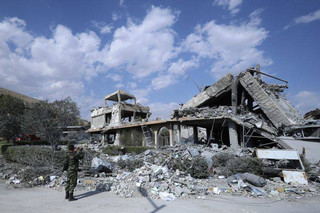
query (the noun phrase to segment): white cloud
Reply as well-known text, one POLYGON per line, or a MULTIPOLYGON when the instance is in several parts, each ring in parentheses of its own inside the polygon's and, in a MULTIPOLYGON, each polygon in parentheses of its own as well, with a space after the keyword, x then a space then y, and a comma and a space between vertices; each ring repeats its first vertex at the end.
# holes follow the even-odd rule
POLYGON ((116 12, 113 12, 112 15, 112 20, 115 21, 116 21, 121 18, 121 14, 116 12))
POLYGON ((144 104, 145 104, 149 101, 147 97, 152 90, 150 88, 146 88, 140 89, 142 88, 137 88, 130 91, 130 93, 134 95, 136 97, 137 101, 137 103, 144 104))
POLYGON ((116 84, 115 87, 119 89, 124 87, 124 84, 120 83, 116 84))
POLYGON ((198 59, 194 58, 191 59, 186 61, 181 58, 177 61, 172 63, 171 64, 168 69, 168 72, 174 74, 178 75, 179 76, 185 75, 186 70, 196 67, 198 67, 199 63, 198 59))
POLYGON ((97 71, 95 64, 95 56, 98 52, 100 44, 100 39, 95 33, 90 31, 83 33, 73 34, 69 28, 59 25, 53 28, 52 37, 48 38, 40 36, 35 36, 26 30, 26 24, 23 20, 16 18, 5 18, 0 23, 0 72, 1 86, 38 98, 53 100, 58 99, 62 99, 70 96, 74 99, 85 94, 84 80, 96 75, 97 71))
POLYGON ((264 57, 263 51, 259 50, 258 47, 267 37, 268 33, 264 28, 259 27, 261 20, 258 16, 261 10, 257 10, 250 14, 250 19, 248 22, 237 25, 233 24, 230 25, 218 24, 213 20, 202 26, 198 25, 193 33, 188 36, 183 43, 184 50, 195 54, 199 57, 212 59, 213 63, 212 70, 213 75, 217 78, 219 78, 229 72, 236 73, 245 69, 248 67, 258 63, 262 66, 267 66, 272 63, 271 59, 264 57))
POLYGON ((106 77, 111 79, 116 82, 121 82, 122 80, 122 76, 118 74, 108 74, 106 77))
POLYGON ((109 67, 118 68, 122 67, 131 73, 136 77, 141 78, 149 75, 155 72, 161 71, 166 68, 166 63, 175 56, 174 47, 174 38, 175 34, 171 28, 175 22, 177 17, 170 9, 163 9, 153 6, 144 19, 140 24, 136 24, 129 20, 127 26, 116 29, 113 36, 113 40, 106 51, 105 57, 101 59, 103 63, 108 65, 109 67))
POLYGON ((320 9, 319 9, 316 11, 303 16, 298 17, 293 20, 293 23, 290 24, 284 27, 284 29, 287 29, 295 25, 299 24, 303 24, 313 22, 313 21, 320 20, 320 9))
POLYGON ((119 2, 119 6, 123 6, 124 4, 124 0, 120 0, 119 2))
POLYGON ((167 119, 171 118, 171 116, 173 112, 173 110, 178 108, 180 104, 173 102, 167 104, 165 103, 161 103, 157 102, 158 103, 151 103, 147 105, 150 107, 150 111, 152 112, 151 119, 161 118, 162 119, 167 119))
POLYGON ((164 73, 161 73, 156 77, 152 79, 151 87, 156 90, 162 89, 170 86, 178 82, 179 80, 187 75, 186 70, 193 68, 198 66, 198 62, 197 59, 192 58, 191 60, 185 61, 184 60, 180 58, 179 60, 170 64, 168 68, 168 71, 164 73))
POLYGON ((257 49, 268 33, 264 28, 258 27, 261 21, 258 16, 259 11, 252 13, 248 22, 237 25, 220 25, 213 21, 197 26, 194 31, 183 41, 181 47, 176 44, 177 35, 173 28, 179 14, 171 9, 152 6, 143 19, 138 22, 134 22, 129 18, 126 26, 122 26, 114 29, 113 39, 102 47, 100 34, 110 32, 107 28, 104 32, 103 27, 110 26, 102 22, 91 22, 96 27, 101 31, 99 35, 91 31, 74 34, 67 26, 59 25, 52 27, 52 35, 47 37, 34 35, 26 30, 26 24, 23 20, 16 18, 5 19, 0 22, 0 72, 1 86, 36 97, 48 98, 51 100, 64 98, 70 96, 86 109, 81 112, 86 112, 90 103, 83 101, 88 99, 97 102, 94 96, 86 95, 86 83, 95 76, 104 75, 116 82, 115 88, 128 87, 130 93, 136 96, 139 103, 144 104, 149 102, 148 97, 151 91, 165 88, 177 83, 181 78, 185 78, 187 71, 199 66, 203 59, 209 59, 213 61, 212 71, 216 77, 230 71, 237 72, 255 63, 259 63, 263 66, 272 62, 264 57, 263 52, 257 49), (137 82, 144 81, 143 86, 134 82, 128 83, 125 78, 129 72, 129 79, 138 78, 137 82), (189 58, 182 57, 182 50, 193 55, 189 58), (151 78, 142 79, 147 76, 151 76, 151 78))
POLYGON ((175 83, 176 83, 176 79, 172 76, 174 75, 164 74, 165 75, 160 74, 160 75, 152 80, 152 85, 153 89, 157 90, 160 89, 165 88, 175 83))
POLYGON ((106 24, 105 22, 101 22, 93 21, 91 22, 93 26, 99 29, 101 34, 107 34, 111 33, 111 32, 113 28, 114 27, 110 24, 106 24))
POLYGON ((133 82, 129 82, 128 85, 128 86, 130 89, 134 89, 137 88, 137 83, 133 82))
POLYGON ((293 97, 293 102, 300 113, 305 114, 305 113, 320 107, 320 94, 319 92, 307 91, 301 91, 293 97))
MULTIPOLYGON (((24 20, 19 19, 15 17, 11 18, 4 18, 4 19, 0 24, 0 38, 2 42, 6 42, 6 43, 11 42, 18 48, 24 48, 33 40, 33 36, 29 33, 25 31, 26 24, 24 20)), ((5 45, 3 43, 0 45, 5 45)))
POLYGON ((216 0, 212 3, 215 5, 221 6, 228 9, 232 15, 234 15, 240 11, 239 7, 242 3, 243 0, 216 0))
MULTIPOLYGON (((177 18, 178 14, 169 9, 152 6, 143 20, 137 24, 129 20, 127 26, 120 27, 115 30, 112 41, 101 47, 101 40, 96 33, 89 31, 74 34, 68 27, 61 25, 51 27, 52 35, 47 37, 36 36, 26 30, 26 23, 21 18, 4 18, 0 23, 0 70, 1 86, 36 97, 48 98, 51 100, 64 98, 68 96, 79 97, 85 94, 85 82, 101 72, 108 72, 112 69, 118 69, 130 72, 135 77, 144 77, 156 72, 162 72, 167 68, 168 64, 176 55, 174 43, 175 32, 171 29, 177 18)), ((101 34, 110 32, 112 27, 102 22, 93 21, 92 24, 99 29, 101 34)), ((115 87, 124 87, 121 75, 115 74, 109 77, 118 83, 115 87)), ((145 103, 149 100, 145 97, 149 92, 148 88, 138 94, 140 102, 145 103)), ((136 85, 132 84, 131 88, 139 91, 136 85)))

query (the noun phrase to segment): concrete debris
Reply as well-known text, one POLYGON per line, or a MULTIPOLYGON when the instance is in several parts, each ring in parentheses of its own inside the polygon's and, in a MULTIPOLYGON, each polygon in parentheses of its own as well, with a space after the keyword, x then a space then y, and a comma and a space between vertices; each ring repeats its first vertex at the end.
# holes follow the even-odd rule
POLYGON ((285 145, 291 149, 295 150, 300 154, 304 156, 309 163, 315 164, 319 162, 320 162, 320 156, 318 150, 320 150, 320 143, 314 141, 310 141, 302 139, 298 140, 300 139, 289 137, 281 137, 281 139, 285 145))
POLYGON ((308 120, 320 120, 320 110, 319 108, 315 108, 317 109, 307 112, 304 116, 304 118, 308 120))
POLYGON ((295 171, 291 171, 283 170, 282 172, 283 174, 284 182, 290 184, 302 184, 307 185, 308 183, 307 177, 305 173, 306 172, 295 171))
POLYGON ((200 153, 199 153, 197 149, 190 147, 188 147, 188 150, 191 156, 194 157, 199 156, 200 153))
POLYGON ((162 200, 169 201, 175 200, 176 198, 173 194, 166 192, 160 192, 159 195, 162 200))
POLYGON ((103 166, 108 168, 111 169, 111 165, 109 163, 105 162, 101 159, 97 157, 96 157, 92 159, 91 166, 93 168, 97 168, 102 165, 103 166))
POLYGON ((290 168, 291 165, 291 169, 300 169, 304 170, 305 169, 300 157, 297 151, 293 150, 289 150, 271 149, 256 149, 256 154, 258 159, 264 159, 273 160, 273 165, 277 168, 290 168), (292 162, 290 165, 288 163, 292 162))
POLYGON ((231 183, 238 182, 240 180, 245 181, 253 185, 258 187, 262 187, 266 185, 267 183, 265 179, 259 176, 253 174, 247 173, 240 173, 231 176, 227 178, 227 181, 230 186, 231 183))
MULTIPOLYGON (((125 161, 139 161, 143 163, 131 171, 127 167, 123 168, 117 164, 122 162, 121 156, 104 156, 100 155, 101 160, 112 165, 112 173, 93 173, 88 175, 86 170, 79 172, 79 179, 77 187, 90 191, 94 190, 103 191, 109 191, 125 198, 143 196, 147 196, 153 199, 173 200, 179 198, 192 198, 214 196, 224 194, 248 196, 258 197, 263 196, 282 198, 291 197, 295 197, 299 192, 299 196, 314 196, 319 194, 320 183, 315 182, 311 182, 306 185, 297 183, 293 185, 285 182, 279 177, 267 179, 253 174, 246 173, 236 174, 233 180, 234 184, 230 183, 230 176, 226 180, 225 176, 215 173, 217 163, 217 159, 222 160, 222 158, 214 158, 218 156, 230 157, 236 159, 245 158, 254 159, 251 151, 244 150, 240 153, 247 153, 241 157, 237 156, 238 150, 220 148, 216 150, 210 147, 198 145, 190 146, 182 146, 166 147, 167 148, 149 150, 138 155, 129 153, 124 157, 125 161), (207 177, 200 179, 191 175, 193 171, 202 172, 209 172, 207 177), (190 154, 188 150, 198 151, 199 155, 194 157, 190 154), (203 158, 204 164, 197 163, 196 159, 203 158), (213 164, 206 162, 211 156, 213 164)), ((34 185, 42 185, 57 190, 64 186, 66 179, 65 174, 51 174, 45 175, 39 175, 34 178, 34 185)), ((9 176, 11 178, 6 182, 12 186, 19 186, 23 184, 25 180, 19 175, 12 171, 9 176)), ((8 173, 4 165, 0 171, 3 175, 8 173)), ((222 167, 223 162, 220 162, 220 167, 222 167)))

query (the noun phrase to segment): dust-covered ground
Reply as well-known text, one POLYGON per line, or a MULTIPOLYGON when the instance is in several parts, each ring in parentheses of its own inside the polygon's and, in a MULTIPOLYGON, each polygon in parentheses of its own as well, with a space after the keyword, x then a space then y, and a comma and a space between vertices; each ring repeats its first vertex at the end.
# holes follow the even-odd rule
POLYGON ((253 198, 223 195, 219 195, 207 198, 179 199, 173 201, 153 200, 147 197, 123 198, 117 196, 110 192, 78 191, 75 193, 77 201, 70 202, 64 199, 64 192, 43 187, 17 189, 13 189, 2 183, 0 185, 0 212, 8 212, 12 213, 17 212, 84 212, 124 212, 133 213, 156 212, 161 212, 165 213, 172 212, 176 213, 197 212, 260 212, 309 212, 320 212, 320 197, 303 198, 292 201, 278 200, 266 198, 253 198))

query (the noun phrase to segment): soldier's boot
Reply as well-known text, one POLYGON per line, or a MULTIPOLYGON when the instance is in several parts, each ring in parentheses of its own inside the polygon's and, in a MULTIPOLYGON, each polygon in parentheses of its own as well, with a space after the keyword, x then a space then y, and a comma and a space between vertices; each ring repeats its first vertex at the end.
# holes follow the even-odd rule
POLYGON ((66 191, 65 199, 69 199, 69 191, 66 191))
POLYGON ((69 197, 69 201, 76 201, 78 199, 74 198, 73 193, 74 192, 70 192, 69 197))

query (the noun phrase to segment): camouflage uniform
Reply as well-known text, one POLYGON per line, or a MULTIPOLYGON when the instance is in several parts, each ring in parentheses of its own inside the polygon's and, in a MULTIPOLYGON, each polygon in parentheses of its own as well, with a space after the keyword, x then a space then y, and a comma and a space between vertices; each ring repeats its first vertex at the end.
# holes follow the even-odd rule
POLYGON ((81 159, 83 159, 84 155, 85 154, 81 151, 79 152, 73 151, 75 152, 68 153, 67 159, 68 163, 67 178, 65 189, 67 193, 68 192, 73 193, 74 190, 77 184, 78 166, 80 158, 81 159))

